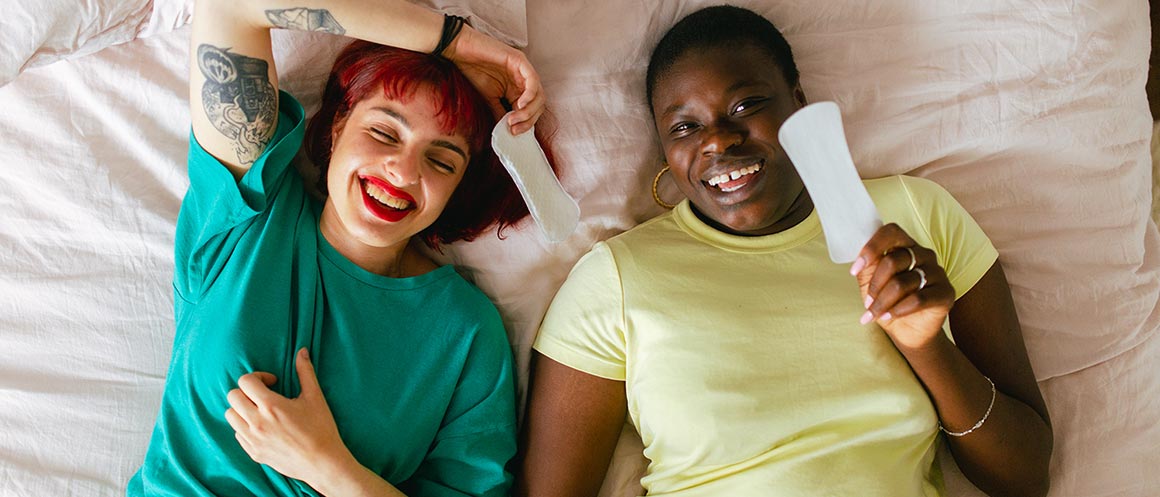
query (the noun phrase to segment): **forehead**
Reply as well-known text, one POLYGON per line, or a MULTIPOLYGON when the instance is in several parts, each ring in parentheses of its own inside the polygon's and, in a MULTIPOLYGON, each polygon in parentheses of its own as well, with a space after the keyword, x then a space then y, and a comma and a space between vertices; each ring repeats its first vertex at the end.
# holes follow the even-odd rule
POLYGON ((405 93, 396 96, 389 94, 386 90, 370 92, 366 97, 356 103, 351 110, 352 115, 361 115, 365 118, 376 118, 382 116, 388 116, 403 123, 409 129, 450 138, 456 138, 467 143, 470 131, 465 123, 453 116, 451 110, 452 106, 440 92, 430 84, 423 83, 415 86, 405 93))
POLYGON ((781 93, 790 94, 790 88, 774 58, 765 50, 752 43, 743 43, 690 49, 674 59, 673 63, 659 74, 654 88, 652 105, 655 111, 662 112, 670 105, 679 105, 688 99, 714 97, 745 86, 766 86, 781 93))

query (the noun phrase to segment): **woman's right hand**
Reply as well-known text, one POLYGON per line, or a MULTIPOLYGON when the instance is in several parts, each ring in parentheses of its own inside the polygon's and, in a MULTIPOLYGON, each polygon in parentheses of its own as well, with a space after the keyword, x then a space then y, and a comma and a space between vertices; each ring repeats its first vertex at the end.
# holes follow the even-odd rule
POLYGON ((474 29, 468 25, 464 25, 460 33, 442 54, 456 64, 464 74, 487 99, 497 117, 503 116, 506 112, 500 103, 501 97, 514 105, 508 123, 513 134, 519 134, 531 129, 544 110, 545 99, 539 76, 524 53, 474 29))

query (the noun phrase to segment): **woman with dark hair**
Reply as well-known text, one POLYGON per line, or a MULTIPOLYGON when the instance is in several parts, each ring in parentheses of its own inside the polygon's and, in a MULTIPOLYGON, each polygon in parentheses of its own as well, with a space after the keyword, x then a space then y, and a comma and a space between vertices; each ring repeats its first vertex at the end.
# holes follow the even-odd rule
POLYGON ((462 18, 440 15, 405 2, 334 1, 317 10, 274 0, 202 0, 197 3, 192 34, 190 184, 177 224, 174 278, 176 333, 164 396, 144 463, 128 484, 128 495, 505 495, 511 479, 504 467, 515 451, 515 391, 510 350, 498 313, 489 300, 448 266, 438 266, 416 247, 413 237, 431 246, 472 239, 489 229, 513 224, 528 214, 517 189, 487 144, 503 99, 515 105, 506 122, 515 134, 528 131, 541 114, 544 101, 537 74, 521 53, 464 25, 462 18), (279 92, 270 39, 271 28, 325 31, 360 38, 339 55, 327 85, 321 110, 307 128, 302 107, 291 95, 279 92), (322 201, 312 198, 291 163, 302 144, 320 169, 322 201))
POLYGON ((548 310, 538 335, 525 424, 526 448, 516 494, 537 497, 594 496, 599 489, 626 416, 639 432, 649 464, 642 483, 648 495, 692 497, 729 495, 930 497, 944 494, 934 455, 941 431, 959 467, 976 486, 992 495, 1042 496, 1046 494, 1053 432, 1026 353, 1012 299, 996 251, 983 232, 946 191, 930 181, 900 175, 863 182, 886 224, 869 239, 851 268, 831 263, 813 201, 776 138, 783 122, 806 103, 788 43, 770 22, 748 10, 725 6, 703 9, 684 18, 661 39, 650 60, 645 88, 669 171, 686 199, 665 214, 598 245, 577 263, 548 310))

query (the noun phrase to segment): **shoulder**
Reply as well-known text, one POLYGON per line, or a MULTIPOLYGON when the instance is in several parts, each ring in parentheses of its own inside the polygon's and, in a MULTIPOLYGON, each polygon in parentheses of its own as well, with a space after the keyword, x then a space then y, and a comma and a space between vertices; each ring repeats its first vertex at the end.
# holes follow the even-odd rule
POLYGON ((940 202, 950 198, 950 194, 940 185, 928 179, 903 175, 897 175, 880 178, 865 180, 863 182, 875 203, 902 204, 912 207, 916 204, 926 203, 932 201, 940 202))
POLYGON ((692 240, 681 228, 675 216, 674 211, 670 210, 646 221, 624 232, 611 237, 595 244, 586 257, 593 257, 606 258, 610 261, 617 261, 629 257, 647 257, 647 252, 655 250, 667 250, 680 240, 692 240), (594 257, 590 254, 601 254, 594 257))
POLYGON ((955 218, 968 216, 961 206, 947 190, 937 183, 928 179, 901 175, 863 181, 882 218, 887 222, 896 222, 905 226, 907 222, 914 222, 923 225, 940 222, 943 218, 951 217, 955 218))
POLYGON ((462 313, 479 316, 498 316, 497 309, 488 296, 474 284, 465 278, 455 266, 439 266, 435 271, 446 271, 445 276, 439 280, 442 290, 447 293, 447 297, 456 303, 455 308, 462 313))
POLYGON ((425 285, 422 291, 423 302, 419 308, 424 315, 423 319, 434 326, 429 330, 431 346, 440 349, 439 355, 445 364, 464 364, 474 357, 505 362, 511 353, 507 333, 500 314, 495 305, 481 290, 458 273, 454 266, 440 266, 436 271, 440 272, 439 278, 425 285))
POLYGON ((676 231, 680 231, 679 226, 674 217, 674 210, 669 210, 623 232, 608 239, 609 242, 615 241, 625 244, 633 244, 643 239, 649 239, 657 236, 661 236, 676 231))

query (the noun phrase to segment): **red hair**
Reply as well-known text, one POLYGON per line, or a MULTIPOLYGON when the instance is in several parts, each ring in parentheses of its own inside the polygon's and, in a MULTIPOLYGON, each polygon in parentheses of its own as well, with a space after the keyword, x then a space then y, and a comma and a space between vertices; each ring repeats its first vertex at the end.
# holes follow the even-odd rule
MULTIPOLYGON (((461 181, 436 221, 417 235, 430 247, 462 240, 470 241, 494 225, 498 225, 498 233, 526 217, 529 211, 513 181, 490 146, 491 131, 497 122, 486 100, 454 64, 445 58, 360 40, 350 43, 337 57, 322 97, 322 106, 308 124, 305 141, 306 154, 320 170, 320 188, 324 192, 334 133, 342 125, 356 104, 381 90, 388 99, 408 101, 421 86, 432 89, 435 102, 435 117, 443 133, 463 135, 470 148, 470 160, 461 181)), ((554 163, 546 146, 550 164, 554 163)))

